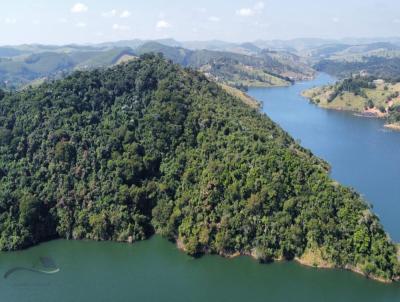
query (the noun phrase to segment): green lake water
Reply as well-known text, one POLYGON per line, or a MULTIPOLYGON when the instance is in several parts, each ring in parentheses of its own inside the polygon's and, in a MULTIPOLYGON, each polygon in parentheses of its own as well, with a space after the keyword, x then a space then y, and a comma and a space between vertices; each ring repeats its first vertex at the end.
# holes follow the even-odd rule
MULTIPOLYGON (((186 301, 224 301, 228 302, 243 301, 341 301, 375 301, 400 302, 400 284, 382 284, 347 271, 316 269, 302 266, 294 262, 260 264, 246 256, 228 260, 218 256, 205 256, 195 260, 181 252, 171 243, 156 235, 149 240, 133 244, 56 240, 22 251, 9 253, 0 253, 0 302, 19 302, 32 301, 36 302, 93 301, 186 301), (40 257, 51 257, 61 271, 50 275, 20 270, 4 278, 4 274, 13 267, 40 267, 40 257)), ((263 110, 304 145, 333 165, 332 176, 344 183, 355 187, 373 204, 383 223, 393 238, 400 240, 400 218, 398 196, 400 173, 400 134, 383 130, 382 121, 358 118, 346 113, 325 111, 309 104, 299 96, 300 91, 308 87, 333 81, 328 76, 322 75, 314 81, 297 84, 291 87, 268 89, 252 89, 249 93, 264 103, 263 110)))
POLYGON ((176 249, 174 245, 157 236, 149 240, 132 245, 120 243, 102 242, 84 242, 59 240, 48 242, 24 251, 0 255, 1 262, 0 269, 2 273, 8 268, 15 266, 34 266, 40 256, 51 256, 61 269, 59 273, 48 275, 24 271, 15 272, 6 279, 2 278, 0 284, 0 301, 38 301, 42 302, 51 301, 59 302, 70 301, 186 301, 316 301, 400 301, 400 286, 383 284, 369 280, 350 272, 335 270, 323 270, 305 267, 293 262, 266 264, 260 264, 248 257, 241 257, 233 259, 227 259, 217 256, 206 256, 199 259, 193 259, 176 249))

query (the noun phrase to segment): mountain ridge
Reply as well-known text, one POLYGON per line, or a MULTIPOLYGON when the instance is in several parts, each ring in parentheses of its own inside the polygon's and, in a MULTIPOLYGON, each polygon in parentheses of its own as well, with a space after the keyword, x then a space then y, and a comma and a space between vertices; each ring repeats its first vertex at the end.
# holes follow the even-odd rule
POLYGON ((310 249, 319 250, 322 258, 336 267, 353 267, 369 277, 388 281, 397 279, 400 273, 395 246, 388 237, 378 219, 357 193, 332 181, 328 175, 329 166, 297 143, 284 131, 267 117, 228 94, 200 73, 174 65, 155 55, 145 55, 136 60, 107 69, 77 72, 61 80, 1 96, 0 143, 0 249, 5 250, 19 249, 53 238, 110 240, 134 242, 145 239, 155 233, 181 243, 190 256, 204 253, 227 254, 256 252, 258 260, 267 262, 277 258, 290 259, 301 257, 310 249))

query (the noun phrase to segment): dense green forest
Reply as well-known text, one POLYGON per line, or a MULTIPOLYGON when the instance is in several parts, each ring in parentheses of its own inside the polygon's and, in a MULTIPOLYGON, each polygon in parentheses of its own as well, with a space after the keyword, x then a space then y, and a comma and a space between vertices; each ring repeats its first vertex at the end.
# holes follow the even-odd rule
POLYGON ((250 108, 199 73, 182 68, 154 55, 143 55, 140 59, 103 70, 79 71, 64 79, 15 93, 3 93, 0 97, 0 250, 16 250, 53 238, 136 241, 145 239, 155 233, 179 242, 190 255, 206 253, 231 254, 237 252, 256 255, 260 261, 269 261, 281 257, 288 259, 301 256, 307 250, 320 250, 325 260, 339 267, 357 267, 368 275, 394 280, 400 273, 395 247, 368 206, 357 193, 332 181, 328 175, 328 165, 297 144, 290 136, 259 111, 250 108))

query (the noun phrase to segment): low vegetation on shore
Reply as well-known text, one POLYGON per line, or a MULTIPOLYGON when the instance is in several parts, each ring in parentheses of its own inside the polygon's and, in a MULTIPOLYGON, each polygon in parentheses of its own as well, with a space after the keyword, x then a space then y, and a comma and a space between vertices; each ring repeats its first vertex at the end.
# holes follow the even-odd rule
POLYGON ((386 119, 387 123, 386 127, 396 129, 400 129, 400 83, 396 82, 391 82, 371 77, 366 77, 358 76, 340 81, 333 85, 313 88, 303 92, 302 95, 307 98, 313 103, 321 107, 328 109, 351 111, 367 117, 374 117, 386 119))
POLYGON ((233 96, 238 98, 244 102, 244 103, 250 107, 255 109, 259 109, 261 107, 261 103, 255 99, 251 97, 247 94, 241 90, 231 86, 224 84, 220 84, 220 85, 225 91, 233 96))

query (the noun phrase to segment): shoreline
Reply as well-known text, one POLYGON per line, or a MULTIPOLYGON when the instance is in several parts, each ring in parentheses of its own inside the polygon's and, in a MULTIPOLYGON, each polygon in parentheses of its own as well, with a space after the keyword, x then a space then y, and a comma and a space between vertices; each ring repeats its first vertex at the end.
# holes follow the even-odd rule
POLYGON ((396 131, 400 131, 400 124, 392 123, 388 123, 390 124, 385 124, 384 127, 388 129, 396 131))
MULTIPOLYGON (((310 267, 320 269, 335 269, 349 271, 361 275, 366 278, 375 281, 382 283, 389 284, 395 283, 400 281, 400 276, 392 280, 372 275, 369 275, 363 272, 358 268, 348 264, 343 267, 338 266, 321 259, 320 251, 318 252, 312 251, 307 249, 301 257, 295 257, 291 260, 285 259, 282 257, 277 258, 273 258, 270 262, 263 262, 268 263, 288 261, 294 261, 299 264, 306 267, 310 267)), ((231 254, 227 253, 222 253, 214 254, 225 258, 232 259, 238 257, 245 256, 249 257, 258 262, 262 262, 260 258, 256 256, 256 251, 252 250, 251 252, 236 252, 231 254)), ((175 244, 178 249, 183 252, 186 253, 185 245, 181 240, 175 239, 175 244)), ((395 244, 398 248, 398 254, 400 259, 400 245, 395 244)), ((205 252, 204 254, 210 255, 213 253, 205 252)))
MULTIPOLYGON (((349 109, 341 108, 333 108, 326 106, 322 106, 312 101, 305 93, 305 91, 301 91, 301 96, 308 100, 309 102, 310 103, 322 109, 335 111, 352 113, 355 116, 365 118, 380 119, 380 120, 384 119, 388 116, 386 115, 382 115, 380 116, 370 111, 366 111, 362 112, 349 109)), ((389 129, 393 131, 399 131, 400 133, 400 123, 387 123, 383 125, 384 128, 389 129)))
MULTIPOLYGON (((199 257, 209 255, 217 255, 229 259, 233 259, 239 257, 249 257, 258 262, 268 264, 276 262, 293 261, 303 266, 319 269, 334 269, 348 271, 355 273, 371 280, 386 284, 391 284, 400 282, 400 275, 394 279, 384 279, 384 278, 372 275, 367 275, 358 268, 351 265, 337 266, 329 262, 322 259, 320 250, 306 250, 301 257, 295 257, 292 259, 286 259, 282 257, 272 258, 270 260, 264 261, 258 257, 255 248, 250 252, 237 251, 233 253, 212 253, 205 249, 202 253, 198 254, 199 257)), ((12 253, 26 250, 47 242, 55 240, 78 241, 109 242, 124 244, 129 244, 131 245, 139 242, 148 240, 155 235, 159 236, 163 239, 172 242, 177 249, 189 256, 196 258, 196 256, 190 256, 187 252, 186 248, 182 240, 175 238, 171 240, 158 234, 154 234, 143 240, 136 241, 126 240, 105 240, 83 239, 75 239, 55 238, 43 241, 31 246, 26 247, 22 249, 10 251, 4 251, 1 253, 12 253)), ((400 262, 400 244, 395 243, 397 250, 397 255, 400 262)))

